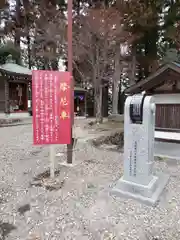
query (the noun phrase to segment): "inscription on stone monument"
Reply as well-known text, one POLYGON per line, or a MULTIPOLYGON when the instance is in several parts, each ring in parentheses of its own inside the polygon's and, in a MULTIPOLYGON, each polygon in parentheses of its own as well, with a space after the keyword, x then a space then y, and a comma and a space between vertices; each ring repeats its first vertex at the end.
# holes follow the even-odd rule
POLYGON ((137 141, 135 141, 134 144, 134 172, 133 176, 136 177, 136 170, 137 156, 137 141))
POLYGON ((129 175, 132 176, 132 152, 131 150, 130 155, 129 168, 129 175))

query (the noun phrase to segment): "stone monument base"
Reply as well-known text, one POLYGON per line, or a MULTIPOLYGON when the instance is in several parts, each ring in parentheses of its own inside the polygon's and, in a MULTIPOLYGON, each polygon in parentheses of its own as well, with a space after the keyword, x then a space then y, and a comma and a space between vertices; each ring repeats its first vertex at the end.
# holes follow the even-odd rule
POLYGON ((159 174, 156 176, 154 176, 148 185, 144 185, 128 181, 124 180, 123 177, 117 182, 116 186, 112 189, 111 194, 115 195, 116 196, 120 196, 134 199, 139 201, 148 205, 155 206, 160 196, 168 181, 169 177, 168 175, 164 174, 159 174))

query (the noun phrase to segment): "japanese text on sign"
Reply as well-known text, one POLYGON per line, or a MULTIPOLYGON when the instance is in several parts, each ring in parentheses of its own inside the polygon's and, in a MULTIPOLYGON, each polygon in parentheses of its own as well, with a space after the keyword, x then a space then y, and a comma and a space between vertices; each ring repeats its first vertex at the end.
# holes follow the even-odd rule
POLYGON ((71 121, 70 117, 71 107, 71 100, 70 75, 68 72, 48 71, 40 71, 36 70, 38 71, 33 71, 33 77, 32 81, 33 91, 33 120, 34 140, 34 144, 69 144, 71 140, 71 121))

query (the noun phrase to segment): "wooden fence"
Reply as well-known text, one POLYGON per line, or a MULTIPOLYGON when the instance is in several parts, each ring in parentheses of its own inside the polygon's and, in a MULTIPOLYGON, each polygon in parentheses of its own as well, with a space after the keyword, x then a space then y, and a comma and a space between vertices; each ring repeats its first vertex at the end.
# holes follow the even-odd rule
POLYGON ((178 130, 176 129, 180 130, 180 104, 157 104, 156 107, 156 128, 159 129, 164 129, 171 130, 169 129, 178 130))

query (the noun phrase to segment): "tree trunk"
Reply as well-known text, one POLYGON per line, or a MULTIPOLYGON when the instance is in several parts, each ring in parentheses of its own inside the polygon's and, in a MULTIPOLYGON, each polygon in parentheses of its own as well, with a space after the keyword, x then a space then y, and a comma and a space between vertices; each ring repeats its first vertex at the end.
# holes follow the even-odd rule
MULTIPOLYGON (((20 10, 21 6, 21 2, 20 0, 16 0, 16 5, 15 9, 16 13, 15 11, 16 23, 15 36, 14 43, 15 41, 15 45, 19 51, 20 53, 20 29, 21 25, 20 20, 21 14, 20 10)), ((19 55, 16 59, 16 63, 19 64, 20 64, 21 60, 21 58, 19 55)))
POLYGON ((98 45, 95 50, 95 60, 93 66, 93 73, 94 91, 95 106, 95 110, 96 122, 98 123, 102 123, 103 119, 102 110, 102 104, 103 88, 100 73, 100 50, 98 45))
POLYGON ((31 69, 32 65, 31 67, 32 63, 31 65, 31 44, 30 29, 30 17, 29 19, 30 5, 29 0, 25 0, 27 1, 22 1, 23 7, 24 5, 25 15, 25 26, 27 37, 27 47, 28 63, 29 69, 31 69))
POLYGON ((115 69, 113 82, 113 86, 112 101, 112 114, 118 114, 118 104, 119 88, 119 84, 120 78, 122 67, 120 65, 120 51, 119 47, 117 47, 115 57, 115 69))
POLYGON ((102 111, 103 117, 108 117, 108 111, 109 97, 108 91, 109 89, 108 84, 104 86, 103 87, 102 105, 102 111))
POLYGON ((103 122, 102 109, 102 95, 103 89, 101 84, 100 86, 98 86, 95 90, 95 97, 96 113, 96 121, 97 123, 101 123, 103 122))
POLYGON ((51 66, 52 70, 56 71, 57 69, 58 71, 58 60, 57 59, 53 59, 51 62, 51 66))
POLYGON ((113 94, 112 99, 113 97, 112 102, 112 114, 118 114, 118 100, 119 90, 118 92, 119 88, 119 82, 116 78, 116 80, 114 80, 113 85, 113 94))
MULTIPOLYGON (((103 92, 103 88, 100 80, 96 78, 96 76, 93 77, 95 77, 94 81, 94 114, 96 118, 96 122, 98 123, 102 123, 103 119, 102 110, 102 102, 103 92)), ((95 71, 96 73, 96 70, 95 71)))
POLYGON ((134 45, 132 48, 132 58, 131 62, 129 66, 130 67, 129 72, 130 72, 129 83, 130 86, 134 84, 135 84, 136 80, 136 48, 134 45))
POLYGON ((31 68, 31 45, 30 47, 31 41, 30 42, 31 38, 30 40, 29 28, 28 30, 27 40, 27 44, 28 48, 27 47, 28 55, 28 64, 30 70, 31 68))

